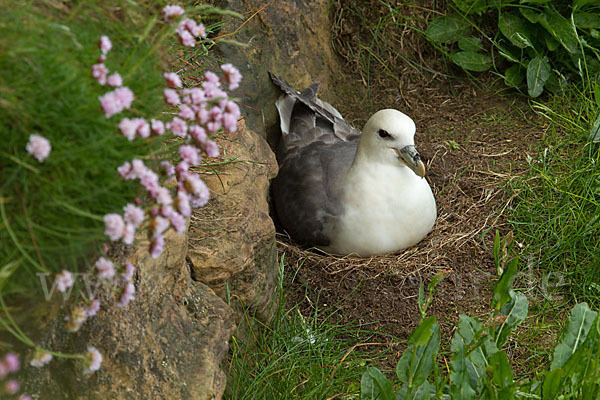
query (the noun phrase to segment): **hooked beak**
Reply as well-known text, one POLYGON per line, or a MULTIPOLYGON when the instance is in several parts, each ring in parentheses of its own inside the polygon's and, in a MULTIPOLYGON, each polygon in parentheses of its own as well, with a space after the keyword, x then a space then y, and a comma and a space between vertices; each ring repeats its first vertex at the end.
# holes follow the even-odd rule
POLYGON ((403 160, 407 166, 413 170, 415 174, 422 178, 425 176, 426 172, 425 166, 421 158, 416 149, 414 145, 409 145, 399 149, 393 148, 397 154, 399 158, 403 160))

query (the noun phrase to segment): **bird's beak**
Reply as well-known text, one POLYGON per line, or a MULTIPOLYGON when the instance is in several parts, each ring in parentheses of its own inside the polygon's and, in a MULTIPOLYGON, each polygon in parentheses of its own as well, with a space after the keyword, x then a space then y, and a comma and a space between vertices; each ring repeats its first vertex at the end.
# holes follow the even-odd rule
POLYGON ((426 169, 424 164, 419 154, 416 149, 414 145, 409 145, 400 149, 394 148, 399 158, 403 160, 407 166, 413 170, 416 175, 423 178, 426 173, 426 169))

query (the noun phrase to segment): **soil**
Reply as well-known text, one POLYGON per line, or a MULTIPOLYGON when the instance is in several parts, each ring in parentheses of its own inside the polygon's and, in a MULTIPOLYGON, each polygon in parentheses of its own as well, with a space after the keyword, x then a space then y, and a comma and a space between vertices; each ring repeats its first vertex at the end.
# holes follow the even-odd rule
MULTIPOLYGON (((512 199, 505 189, 507 182, 524 171, 528 154, 534 155, 543 131, 539 120, 530 111, 523 97, 512 91, 500 97, 493 88, 502 89, 493 80, 492 76, 483 77, 487 82, 479 88, 466 78, 447 78, 431 73, 423 75, 400 63, 392 66, 398 70, 399 81, 389 77, 382 66, 374 65, 370 71, 368 88, 363 70, 357 61, 342 51, 348 71, 358 72, 340 77, 334 97, 323 99, 330 102, 355 126, 361 127, 373 111, 383 108, 396 108, 413 117, 417 127, 416 147, 426 160, 428 175, 437 203, 438 218, 432 232, 417 246, 396 254, 367 258, 342 258, 325 255, 318 251, 298 247, 283 233, 279 234, 279 256, 285 255, 290 306, 298 305, 304 315, 311 315, 317 310, 324 319, 337 318, 338 322, 359 324, 366 329, 379 332, 368 342, 380 342, 381 346, 372 346, 373 353, 392 346, 394 355, 376 363, 380 368, 393 369, 405 346, 405 340, 419 322, 417 300, 420 284, 426 285, 436 273, 443 272, 447 275, 438 286, 434 299, 427 313, 436 317, 441 326, 443 341, 447 343, 452 337, 454 327, 461 313, 485 319, 490 313, 489 304, 497 273, 492 254, 493 239, 496 229, 503 236, 509 232, 507 213, 512 199), (335 99, 345 99, 344 104, 335 99)), ((440 64, 432 51, 418 54, 426 65, 440 64)), ((343 46, 361 39, 356 32, 341 39, 343 46)), ((356 26, 351 19, 345 24, 356 26)))

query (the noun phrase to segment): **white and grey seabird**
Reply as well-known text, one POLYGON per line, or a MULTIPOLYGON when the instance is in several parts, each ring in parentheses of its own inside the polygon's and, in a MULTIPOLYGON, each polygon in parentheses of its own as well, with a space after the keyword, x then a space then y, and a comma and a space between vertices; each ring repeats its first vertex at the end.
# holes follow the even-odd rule
POLYGON ((435 199, 425 176, 425 166, 414 146, 415 124, 411 118, 399 111, 391 109, 380 110, 370 117, 361 133, 348 124, 333 106, 317 98, 318 84, 313 84, 300 94, 279 78, 271 74, 272 81, 284 92, 276 104, 279 113, 282 136, 278 151, 279 175, 273 182, 273 196, 279 221, 294 240, 304 245, 315 246, 331 254, 367 256, 391 253, 410 247, 421 241, 432 230, 437 214, 435 199))

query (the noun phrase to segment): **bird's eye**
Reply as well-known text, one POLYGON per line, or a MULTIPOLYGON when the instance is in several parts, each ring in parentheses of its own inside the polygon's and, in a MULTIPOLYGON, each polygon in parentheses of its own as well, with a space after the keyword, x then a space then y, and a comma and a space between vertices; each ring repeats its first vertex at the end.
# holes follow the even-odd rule
POLYGON ((381 128, 378 132, 379 136, 382 138, 390 138, 391 136, 388 132, 382 129, 381 128))

